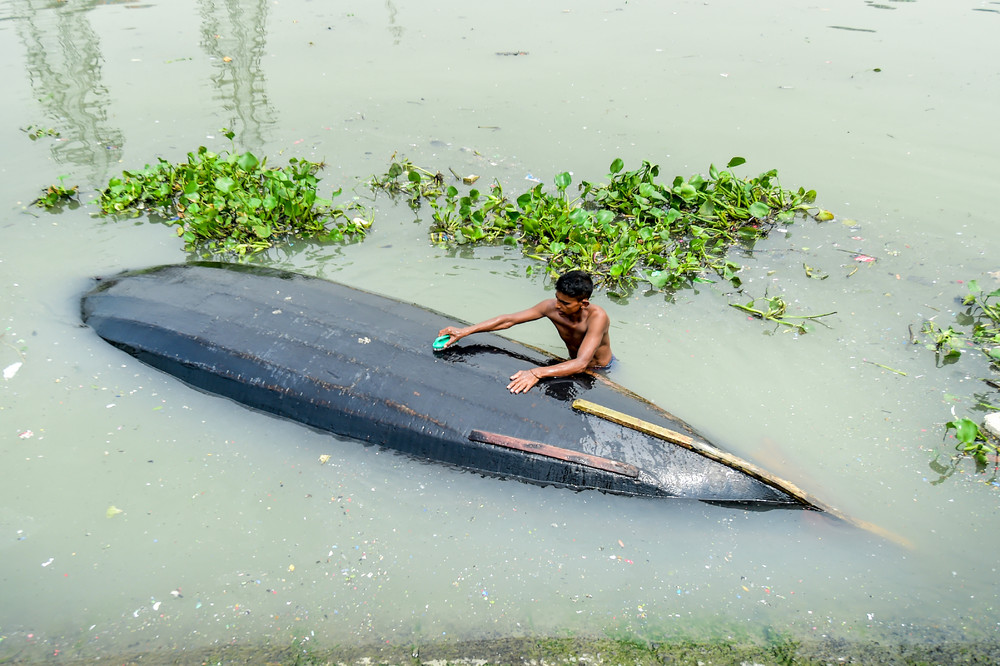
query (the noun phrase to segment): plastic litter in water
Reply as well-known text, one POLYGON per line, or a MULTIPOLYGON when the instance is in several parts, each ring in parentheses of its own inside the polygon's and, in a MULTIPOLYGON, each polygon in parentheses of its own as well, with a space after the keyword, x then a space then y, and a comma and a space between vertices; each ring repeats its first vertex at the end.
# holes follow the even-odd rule
POLYGON ((9 380, 13 378, 16 374, 23 364, 22 362, 16 362, 6 367, 3 371, 3 376, 5 380, 9 380))

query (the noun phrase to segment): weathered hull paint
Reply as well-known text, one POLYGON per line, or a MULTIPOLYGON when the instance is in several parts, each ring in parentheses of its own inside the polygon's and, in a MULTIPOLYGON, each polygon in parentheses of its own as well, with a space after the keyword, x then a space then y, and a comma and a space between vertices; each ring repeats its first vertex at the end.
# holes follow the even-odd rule
POLYGON ((82 300, 82 318, 98 335, 142 361, 207 392, 227 397, 244 405, 340 435, 501 478, 623 494, 757 505, 761 507, 810 507, 778 487, 698 453, 571 407, 578 397, 689 436, 700 444, 711 446, 681 420, 605 378, 589 374, 544 380, 527 394, 512 395, 505 389, 509 376, 523 367, 557 362, 543 351, 491 334, 476 335, 440 353, 430 348, 437 330, 456 321, 437 312, 317 278, 272 269, 230 264, 190 263, 130 272, 100 281, 82 300), (497 445, 497 438, 518 445, 497 445))

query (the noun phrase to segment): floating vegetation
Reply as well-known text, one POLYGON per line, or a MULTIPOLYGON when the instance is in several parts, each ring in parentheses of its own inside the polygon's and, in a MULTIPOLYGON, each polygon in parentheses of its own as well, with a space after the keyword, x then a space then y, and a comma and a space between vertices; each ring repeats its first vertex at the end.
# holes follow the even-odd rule
POLYGON ((977 423, 968 418, 962 418, 945 423, 946 432, 955 429, 955 436, 958 441, 956 449, 961 453, 972 457, 980 468, 985 468, 988 464, 988 454, 997 454, 998 448, 996 443, 989 440, 979 427, 977 423))
POLYGON ((871 364, 898 375, 907 376, 907 373, 901 370, 896 369, 886 365, 865 359, 862 360, 867 363, 871 364))
POLYGON ((967 310, 956 315, 956 321, 958 325, 972 328, 968 339, 965 331, 957 330, 951 326, 944 330, 932 320, 925 321, 921 330, 928 340, 925 344, 926 348, 935 352, 941 364, 955 363, 962 356, 962 348, 967 340, 969 345, 976 347, 994 363, 1000 362, 1000 289, 986 293, 976 280, 970 280, 968 286, 969 291, 961 301, 967 310))
MULTIPOLYGON (((956 330, 951 326, 944 330, 932 321, 925 322, 922 332, 930 339, 925 346, 935 352, 939 366, 956 362, 962 356, 961 341, 968 341, 968 345, 978 348, 994 371, 1000 369, 1000 288, 986 293, 976 280, 970 280, 968 286, 969 291, 962 301, 967 310, 956 315, 958 325, 972 328, 967 339, 964 331, 956 330)), ((953 430, 957 441, 956 448, 961 455, 971 456, 982 471, 988 463, 990 455, 997 456, 1000 452, 1000 445, 995 437, 970 418, 964 417, 945 422, 945 434, 953 430)), ((999 408, 985 395, 976 395, 976 409, 996 412, 999 408)), ((1000 383, 989 379, 982 380, 993 389, 1000 389, 1000 383)))
POLYGON ((798 320, 816 320, 836 313, 832 312, 816 315, 787 315, 787 304, 779 297, 766 297, 761 299, 755 299, 744 305, 732 303, 730 305, 760 319, 770 321, 796 329, 800 333, 808 332, 804 322, 798 320), (755 307, 757 301, 764 301, 764 308, 755 307))
POLYGON ((79 203, 78 198, 79 186, 65 187, 60 181, 60 184, 53 184, 43 190, 43 195, 32 202, 35 206, 42 208, 49 209, 55 208, 66 203, 79 203))
POLYGON ((1000 348, 991 345, 1000 345, 1000 288, 986 294, 976 280, 970 280, 969 285, 969 293, 963 298, 963 305, 967 306, 967 310, 963 315, 963 320, 972 325, 972 340, 974 344, 981 346, 981 350, 995 362, 1000 360, 1000 348))
MULTIPOLYGON (((372 220, 349 214, 349 208, 334 207, 332 199, 342 194, 339 188, 328 198, 320 197, 317 191, 319 179, 316 174, 325 165, 293 157, 285 167, 266 167, 266 158, 259 158, 251 152, 215 154, 203 146, 188 155, 188 161, 174 164, 160 158, 157 164, 132 171, 124 171, 121 177, 112 178, 107 188, 100 192, 99 205, 105 214, 125 214, 155 213, 177 226, 188 250, 199 248, 213 252, 241 256, 267 250, 278 241, 293 237, 302 237, 335 242, 364 238, 372 220)), ((234 133, 224 129, 224 135, 232 141, 234 133)))
POLYGON ((960 342, 956 342, 965 335, 962 331, 956 331, 951 325, 946 329, 942 329, 934 322, 929 320, 924 323, 921 332, 931 340, 925 344, 926 348, 934 351, 939 366, 957 362, 961 355, 960 342))
POLYGON ((564 171, 554 178, 555 192, 546 191, 542 182, 510 200, 497 180, 485 192, 472 187, 463 193, 454 185, 446 185, 444 175, 393 156, 386 174, 370 179, 371 189, 405 198, 414 209, 426 201, 432 212, 431 241, 459 245, 474 243, 519 245, 526 255, 544 262, 552 274, 571 269, 585 269, 610 288, 630 288, 644 280, 657 289, 673 289, 694 281, 705 281, 704 274, 713 272, 738 287, 740 265, 727 257, 731 247, 764 237, 774 226, 792 224, 796 218, 809 215, 820 221, 832 219, 832 214, 814 206, 816 191, 782 189, 775 169, 753 178, 738 178, 731 169, 746 163, 743 157, 735 157, 721 170, 712 165, 707 176, 676 177, 667 183, 659 179, 659 166, 646 161, 637 169, 627 171, 621 158, 612 161, 607 183, 580 182, 575 195, 570 195, 572 176, 564 171))
POLYGON ((445 177, 439 172, 432 173, 426 169, 414 165, 407 160, 396 161, 394 154, 389 167, 383 177, 372 176, 368 184, 373 191, 382 191, 395 198, 407 197, 412 208, 419 208, 422 199, 434 201, 444 193, 444 187, 445 177), (399 180, 405 174, 405 180, 399 180))
MULTIPOLYGON (((673 290, 696 282, 714 282, 713 274, 739 288, 741 264, 729 258, 734 246, 749 246, 775 228, 808 216, 818 221, 832 220, 833 214, 815 206, 816 192, 802 188, 794 191, 783 188, 774 169, 752 177, 740 177, 732 171, 747 161, 734 156, 722 170, 711 164, 707 175, 660 179, 660 167, 645 160, 636 169, 626 169, 621 158, 611 162, 606 182, 581 181, 574 189, 570 172, 556 174, 553 191, 537 180, 527 190, 508 197, 499 181, 477 190, 478 175, 463 176, 448 168, 452 178, 393 155, 386 173, 369 178, 370 190, 404 200, 413 208, 430 207, 430 241, 441 245, 506 244, 519 247, 526 256, 542 262, 551 275, 578 268, 589 272, 615 296, 644 282, 656 290, 673 290)), ((268 167, 265 159, 248 152, 213 152, 202 146, 177 165, 161 158, 155 163, 111 179, 96 201, 107 216, 152 214, 175 226, 187 250, 241 256, 264 251, 292 237, 338 242, 364 239, 373 220, 360 206, 338 207, 332 201, 343 192, 336 189, 328 199, 317 195, 318 172, 325 165, 293 157, 285 167, 268 167)), ((734 306, 758 318, 806 332, 805 322, 833 314, 789 316, 784 300, 766 297, 734 306)), ((804 264, 807 277, 822 280, 829 276, 804 264)), ((48 195, 55 200, 63 193, 51 187, 48 195)), ((234 132, 222 130, 232 143, 234 132)))
POLYGON ((28 127, 21 128, 27 135, 33 141, 46 136, 56 138, 60 137, 61 135, 59 131, 53 128, 46 128, 29 125, 28 127))

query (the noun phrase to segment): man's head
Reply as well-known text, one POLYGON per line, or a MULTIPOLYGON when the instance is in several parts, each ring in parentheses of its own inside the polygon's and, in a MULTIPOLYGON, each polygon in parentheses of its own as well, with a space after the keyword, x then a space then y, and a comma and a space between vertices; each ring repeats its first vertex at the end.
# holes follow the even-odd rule
POLYGON ((570 271, 559 278, 556 283, 556 300, 559 311, 568 316, 573 317, 583 308, 587 307, 593 290, 593 283, 591 277, 584 271, 570 271))
POLYGON ((575 299, 580 300, 584 300, 589 299, 593 291, 593 282, 589 274, 583 271, 575 270, 566 273, 559 277, 555 286, 556 291, 575 299))

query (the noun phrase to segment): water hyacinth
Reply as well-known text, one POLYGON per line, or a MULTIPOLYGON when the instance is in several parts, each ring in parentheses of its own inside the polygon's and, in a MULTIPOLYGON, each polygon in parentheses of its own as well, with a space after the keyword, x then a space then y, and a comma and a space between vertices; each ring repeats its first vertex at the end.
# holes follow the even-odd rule
POLYGON ((814 206, 816 191, 782 189, 774 169, 753 178, 738 178, 731 170, 746 160, 734 156, 722 171, 711 165, 708 176, 676 177, 669 183, 658 180, 659 167, 645 160, 639 168, 626 171, 622 159, 612 161, 607 183, 581 182, 576 197, 569 194, 572 177, 568 171, 555 175, 555 192, 547 191, 541 182, 510 200, 496 180, 487 193, 471 187, 464 194, 454 185, 445 185, 442 174, 394 157, 386 173, 369 181, 373 190, 406 197, 413 208, 426 200, 432 212, 431 240, 441 244, 504 243, 519 245, 526 255, 544 262, 551 274, 573 269, 585 269, 610 288, 629 288, 644 280, 657 289, 672 289, 714 273, 738 286, 740 265, 727 257, 732 246, 760 238, 777 225, 791 224, 797 216, 809 215, 820 221, 831 219, 833 215, 814 206))

